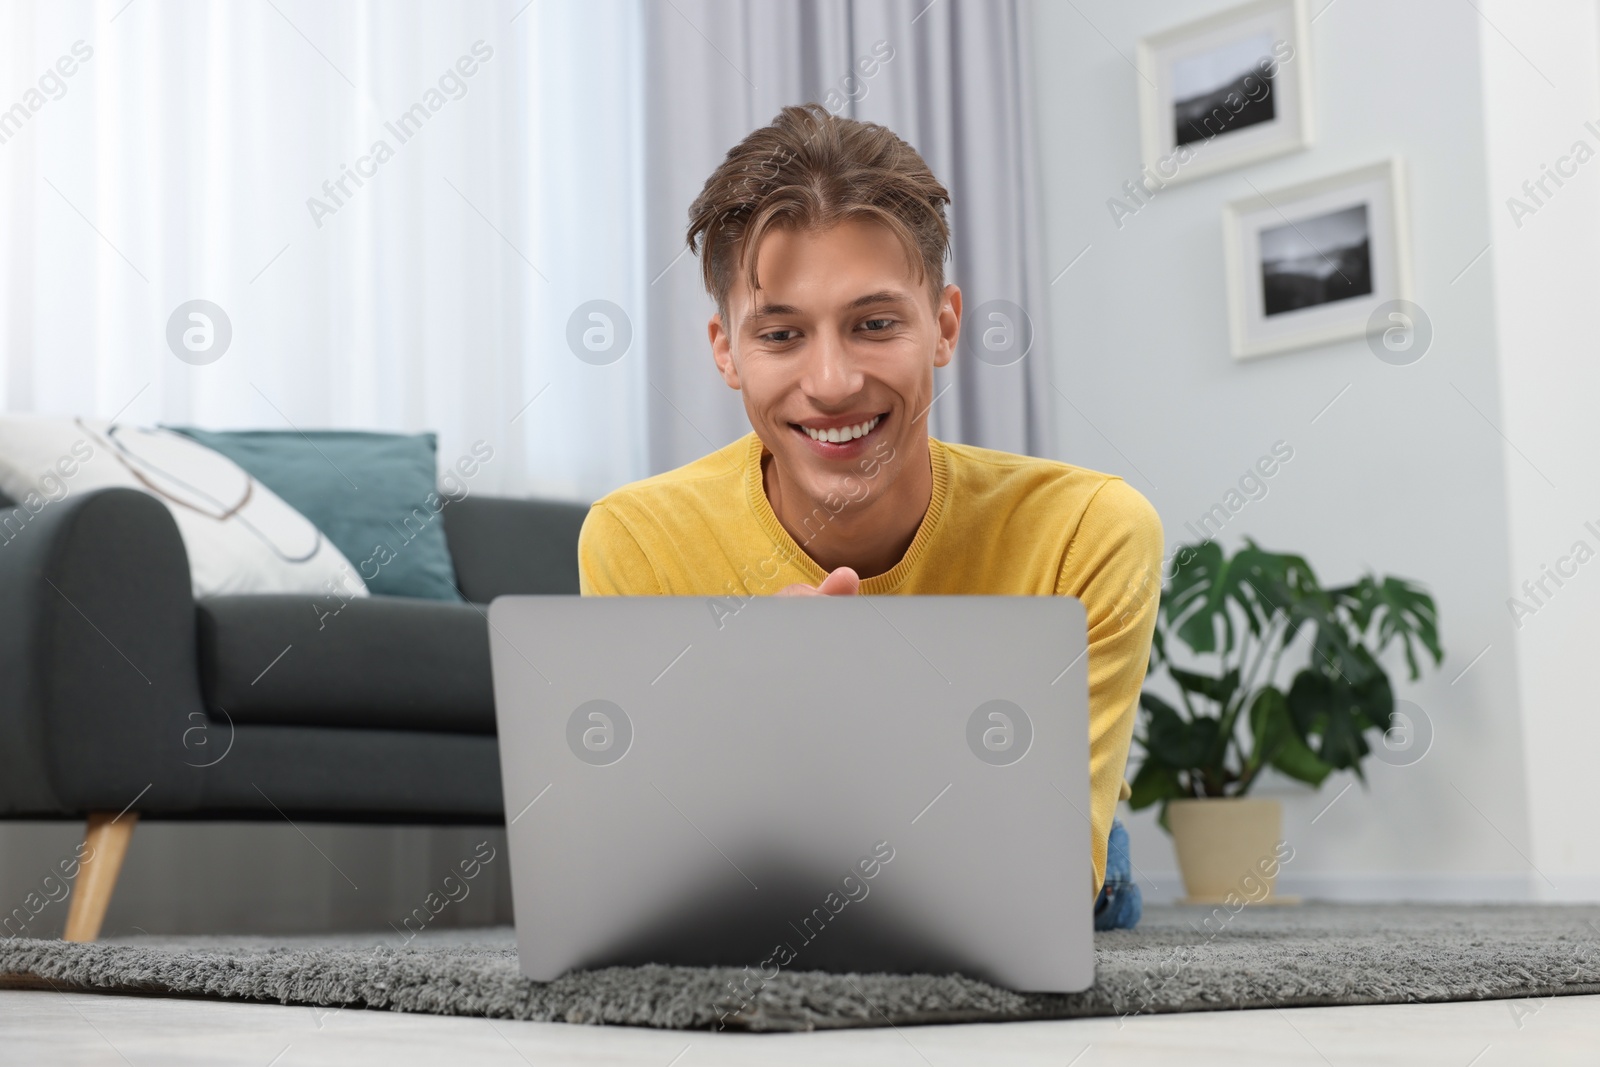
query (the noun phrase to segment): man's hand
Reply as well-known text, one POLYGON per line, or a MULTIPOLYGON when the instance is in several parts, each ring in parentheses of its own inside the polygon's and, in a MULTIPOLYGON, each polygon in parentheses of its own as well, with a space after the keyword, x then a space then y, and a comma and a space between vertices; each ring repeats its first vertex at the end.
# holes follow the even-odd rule
POLYGON ((781 589, 773 595, 780 596, 857 595, 859 590, 860 579, 856 571, 848 567, 840 567, 828 574, 819 586, 814 587, 801 583, 795 583, 781 589))

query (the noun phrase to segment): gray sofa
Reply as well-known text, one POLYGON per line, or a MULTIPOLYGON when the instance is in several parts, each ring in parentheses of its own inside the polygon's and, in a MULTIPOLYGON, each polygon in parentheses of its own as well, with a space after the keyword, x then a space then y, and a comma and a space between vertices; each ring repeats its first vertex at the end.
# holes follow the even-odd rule
POLYGON ((503 813, 484 605, 499 594, 577 594, 576 540, 586 505, 475 496, 451 502, 440 512, 464 603, 377 596, 352 600, 331 616, 320 597, 272 595, 193 598, 185 548, 167 507, 142 491, 109 489, 65 497, 32 513, 0 500, 0 818, 88 820, 87 855, 73 897, 67 937, 94 939, 137 818, 499 824, 503 813))

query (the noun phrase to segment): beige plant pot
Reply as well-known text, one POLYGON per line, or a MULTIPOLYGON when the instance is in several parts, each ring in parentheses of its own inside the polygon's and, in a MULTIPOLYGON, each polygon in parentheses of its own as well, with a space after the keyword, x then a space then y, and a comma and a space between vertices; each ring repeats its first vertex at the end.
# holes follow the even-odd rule
POLYGON ((1282 813, 1278 800, 1251 797, 1172 800, 1168 806, 1168 819, 1188 899, 1179 903, 1201 904, 1274 903, 1298 903, 1297 898, 1278 897, 1274 891, 1277 871, 1292 853, 1282 842, 1282 813))

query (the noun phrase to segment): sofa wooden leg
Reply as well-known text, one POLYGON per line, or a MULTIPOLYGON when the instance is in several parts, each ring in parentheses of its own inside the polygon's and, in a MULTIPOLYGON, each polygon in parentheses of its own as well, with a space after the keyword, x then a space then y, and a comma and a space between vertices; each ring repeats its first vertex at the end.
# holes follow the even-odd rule
POLYGON ((94 812, 88 817, 83 856, 71 899, 64 941, 92 942, 96 940, 112 897, 129 842, 139 817, 137 813, 128 812, 118 815, 107 812, 94 812))

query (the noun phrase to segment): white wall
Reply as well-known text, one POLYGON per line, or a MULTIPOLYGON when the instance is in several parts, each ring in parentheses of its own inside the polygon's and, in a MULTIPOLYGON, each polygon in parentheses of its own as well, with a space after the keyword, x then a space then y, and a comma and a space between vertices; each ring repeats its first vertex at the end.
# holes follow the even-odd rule
MULTIPOLYGON (((1052 278, 1088 245, 1089 251, 1052 286, 1056 378, 1077 408, 1062 405, 1064 459, 1124 476, 1155 503, 1166 525, 1169 549, 1199 539, 1183 526, 1218 502, 1252 463, 1282 439, 1295 456, 1269 482, 1270 494, 1238 511, 1219 538, 1231 552, 1247 533, 1265 547, 1305 554, 1325 584, 1349 582, 1368 569, 1422 581, 1438 602, 1446 660, 1412 685, 1396 657, 1389 660, 1398 695, 1423 707, 1435 732, 1427 757, 1406 768, 1369 761, 1367 789, 1338 774, 1317 791, 1278 778, 1258 791, 1284 800, 1286 835, 1297 850, 1279 889, 1332 898, 1527 898, 1540 878, 1530 864, 1530 780, 1555 768, 1542 745, 1524 760, 1526 700, 1559 695, 1522 682, 1508 596, 1508 512, 1534 489, 1493 424, 1502 421, 1503 325, 1496 319, 1498 259, 1492 254, 1467 267, 1492 239, 1481 58, 1486 30, 1472 5, 1439 0, 1398 5, 1372 0, 1336 0, 1311 25, 1317 141, 1306 151, 1164 189, 1119 230, 1105 204, 1140 168, 1135 47, 1140 37, 1229 6, 1216 0, 1131 4, 1042 0, 1037 5, 1037 74, 1047 251, 1052 278), (1229 353, 1220 215, 1228 201, 1380 159, 1403 154, 1409 172, 1415 298, 1434 323, 1435 341, 1421 362, 1399 368, 1379 361, 1360 340, 1239 363, 1229 353)), ((1147 810, 1131 817, 1132 850, 1150 900, 1182 894, 1170 845, 1147 810)), ((1527 442, 1576 485, 1582 455, 1562 454, 1530 427, 1527 442)), ((1542 818, 1567 799, 1540 785, 1531 802, 1542 818)), ((1564 540, 1545 536, 1527 555, 1547 559, 1564 540)), ((1543 529, 1531 514, 1513 521, 1520 537, 1543 529)), ((1594 52, 1593 32, 1577 46, 1594 52)))
POLYGON ((1562 564, 1571 577, 1547 580, 1536 601, 1519 591, 1523 582, 1539 580, 1582 540, 1589 554, 1600 550, 1600 536, 1584 527, 1590 521, 1600 530, 1600 495, 1595 489, 1593 462, 1600 449, 1596 402, 1600 395, 1600 368, 1595 359, 1595 295, 1600 292, 1600 158, 1577 163, 1577 155, 1600 155, 1600 30, 1593 1, 1562 0, 1535 5, 1497 0, 1483 6, 1496 29, 1482 33, 1483 98, 1488 134, 1488 170, 1497 345, 1503 383, 1503 432, 1515 448, 1506 466, 1510 539, 1507 590, 1532 608, 1512 638, 1523 667, 1517 705, 1524 724, 1531 835, 1528 859, 1538 867, 1535 888, 1543 898, 1600 900, 1600 832, 1593 817, 1596 754, 1600 752, 1600 715, 1596 715, 1595 637, 1600 634, 1600 562, 1562 564), (1529 195, 1520 188, 1558 166, 1570 175, 1529 195))

